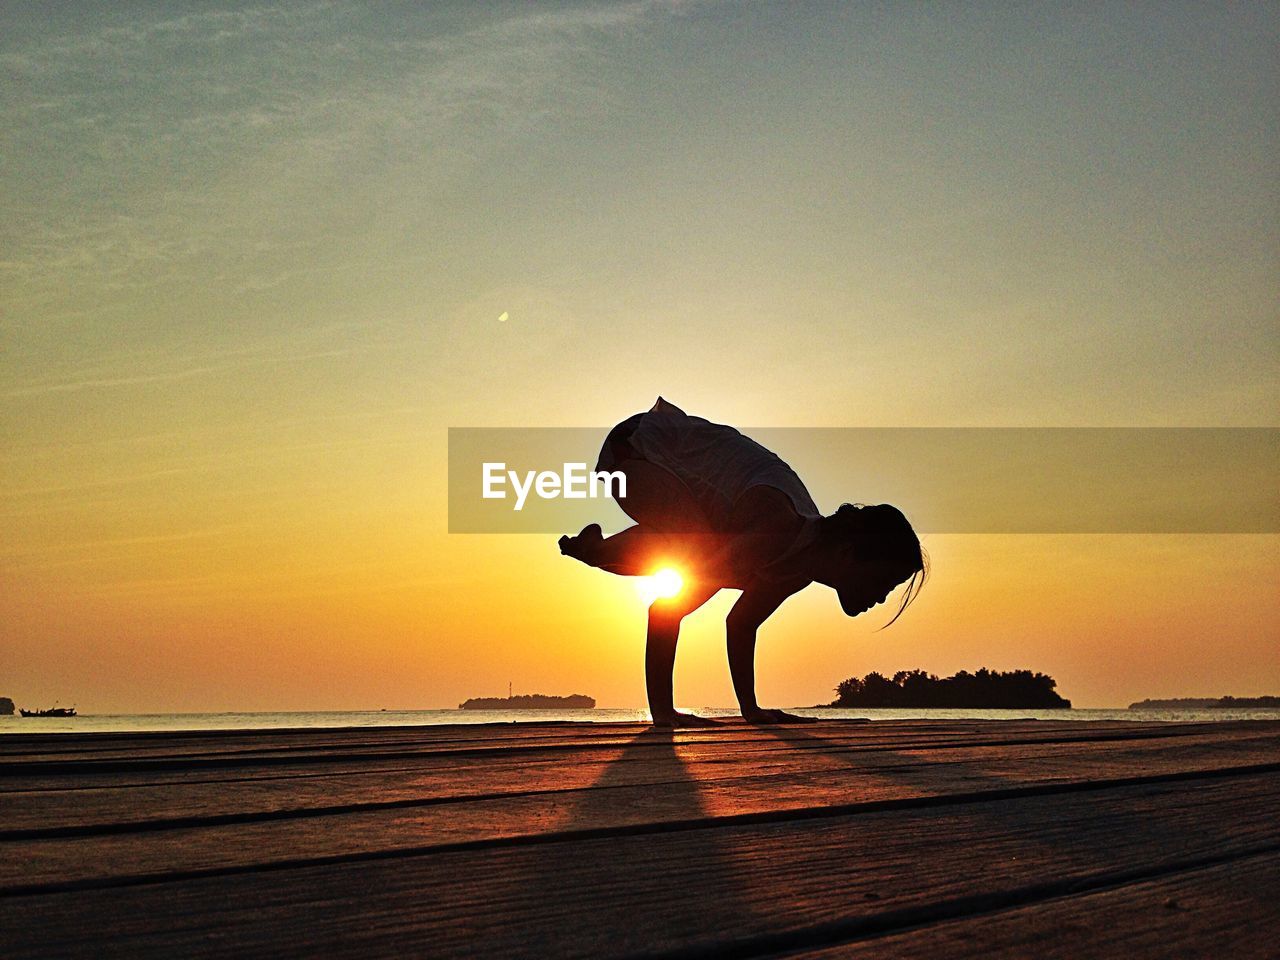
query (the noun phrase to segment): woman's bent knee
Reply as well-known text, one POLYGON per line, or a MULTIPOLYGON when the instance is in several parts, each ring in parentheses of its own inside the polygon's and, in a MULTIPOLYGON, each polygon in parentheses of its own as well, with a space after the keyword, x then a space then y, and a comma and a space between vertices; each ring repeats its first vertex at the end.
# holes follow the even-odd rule
POLYGON ((630 459, 620 464, 619 468, 626 477, 626 496, 618 499, 619 505, 636 522, 652 530, 671 532, 694 532, 707 530, 707 520, 685 483, 667 469, 644 460, 630 459))

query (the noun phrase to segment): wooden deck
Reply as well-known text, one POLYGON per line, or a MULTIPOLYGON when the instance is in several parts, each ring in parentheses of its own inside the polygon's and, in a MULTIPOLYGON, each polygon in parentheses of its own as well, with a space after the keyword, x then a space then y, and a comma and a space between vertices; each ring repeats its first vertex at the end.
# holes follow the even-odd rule
POLYGON ((759 729, 741 724, 663 735, 637 725, 545 724, 140 735, 16 735, 0 738, 0 957, 292 956, 391 957, 955 957, 1280 957, 1280 722, 1187 723, 902 721, 759 729))

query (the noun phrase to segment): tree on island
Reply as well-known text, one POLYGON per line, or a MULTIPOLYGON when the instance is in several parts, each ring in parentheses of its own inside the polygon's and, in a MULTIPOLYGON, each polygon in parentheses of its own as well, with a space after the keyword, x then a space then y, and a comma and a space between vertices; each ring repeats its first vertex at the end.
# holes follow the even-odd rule
POLYGON ((838 695, 831 707, 1025 709, 1047 709, 1070 708, 1070 701, 1055 693, 1056 683, 1052 677, 1026 670, 1001 672, 983 668, 974 673, 962 671, 943 679, 922 670, 899 671, 890 679, 875 671, 862 678, 852 677, 841 682, 836 689, 838 695))

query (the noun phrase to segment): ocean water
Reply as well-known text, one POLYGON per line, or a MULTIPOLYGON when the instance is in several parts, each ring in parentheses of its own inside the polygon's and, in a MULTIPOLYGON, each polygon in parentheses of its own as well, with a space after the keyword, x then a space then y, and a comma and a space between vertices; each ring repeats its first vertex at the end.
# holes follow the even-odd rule
MULTIPOLYGON (((128 714, 86 714, 71 718, 23 718, 19 716, 0 716, 0 733, 62 733, 332 728, 530 722, 648 722, 648 710, 599 708, 592 710, 503 710, 491 711, 451 709, 408 711, 381 710, 373 711, 128 714)), ((1115 709, 1015 710, 870 709, 790 708, 794 713, 826 719, 898 720, 903 719, 951 720, 1011 720, 1032 719, 1086 721, 1103 720, 1181 722, 1205 722, 1254 719, 1280 720, 1280 710, 1139 710, 1115 709)), ((708 717, 737 717, 736 709, 720 707, 680 707, 708 717)))

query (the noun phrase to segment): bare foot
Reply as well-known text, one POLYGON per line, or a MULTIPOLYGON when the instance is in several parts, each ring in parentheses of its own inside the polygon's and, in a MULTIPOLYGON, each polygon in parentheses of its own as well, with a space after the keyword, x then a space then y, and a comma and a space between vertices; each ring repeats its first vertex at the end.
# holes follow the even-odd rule
POLYGON ((743 717, 748 723, 760 725, 773 724, 798 724, 819 722, 819 718, 801 716, 790 714, 778 709, 759 709, 748 713, 744 713, 743 717))
POLYGON ((602 529, 599 524, 593 523, 586 526, 575 538, 566 535, 559 538, 558 543, 561 554, 588 563, 591 555, 603 540, 602 529))
POLYGON ((662 717, 654 717, 653 727, 674 728, 708 727, 721 725, 720 721, 709 718, 705 718, 690 714, 676 712, 670 715, 662 717))

